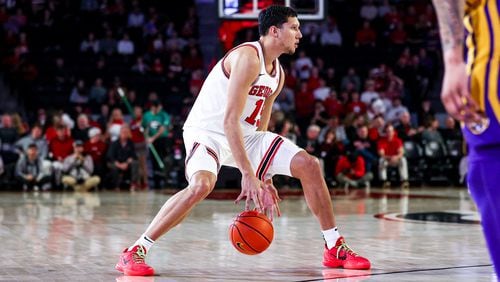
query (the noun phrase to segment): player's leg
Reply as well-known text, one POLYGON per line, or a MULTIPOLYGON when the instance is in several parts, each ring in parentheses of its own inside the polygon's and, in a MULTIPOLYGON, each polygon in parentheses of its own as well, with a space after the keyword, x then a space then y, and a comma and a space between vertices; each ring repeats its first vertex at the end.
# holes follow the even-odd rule
POLYGON ((361 257, 356 254, 345 244, 344 240, 337 231, 331 199, 320 165, 319 160, 298 147, 289 140, 270 132, 259 132, 252 136, 245 139, 245 146, 251 162, 256 169, 256 174, 259 179, 263 181, 269 179, 275 174, 292 176, 297 178, 301 181, 306 201, 311 211, 315 215, 319 222, 328 247, 325 251, 325 256, 324 265, 331 267, 340 267, 356 269, 365 269, 370 268, 370 262, 366 259, 361 257))
MULTIPOLYGON (((189 138, 185 139, 186 147, 190 148, 186 160, 186 176, 189 181, 188 187, 180 191, 173 196, 164 204, 147 229, 132 246, 124 250, 118 263, 115 268, 127 275, 140 276, 153 275, 154 271, 144 260, 147 253, 156 240, 182 221, 189 213, 195 205, 205 198, 214 188, 219 167, 217 155, 213 150, 206 146, 196 142, 191 142, 189 138)), ((214 143, 211 148, 217 147, 214 143)))
POLYGON ((156 240, 183 220, 187 216, 194 206, 208 196, 215 186, 216 180, 216 175, 209 171, 198 171, 192 176, 188 187, 178 192, 165 203, 153 220, 144 234, 153 240, 156 240))
POLYGON ((339 233, 335 223, 331 198, 319 165, 318 159, 304 151, 300 151, 291 159, 290 168, 292 176, 298 178, 302 185, 306 201, 310 209, 319 221, 326 244, 324 255, 323 264, 328 267, 341 267, 349 269, 368 269, 372 266, 367 259, 358 255, 349 248, 339 233))
MULTIPOLYGON (((500 171, 500 160, 489 160, 487 161, 477 161, 469 163, 468 180, 468 187, 481 215, 481 222, 484 234, 497 275, 500 277, 500 245, 499 241, 500 235, 500 209, 497 207, 500 202, 500 191, 497 184, 500 183, 500 176, 497 171, 500 171)), ((499 151, 496 155, 500 155, 499 151)))

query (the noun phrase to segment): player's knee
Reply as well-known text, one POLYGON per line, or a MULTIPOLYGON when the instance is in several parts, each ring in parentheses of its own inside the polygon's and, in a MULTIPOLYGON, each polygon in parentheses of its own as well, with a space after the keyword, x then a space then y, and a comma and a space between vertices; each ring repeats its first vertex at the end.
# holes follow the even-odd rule
POLYGON ((197 198, 204 198, 212 191, 213 187, 212 183, 210 183, 210 180, 206 179, 200 179, 191 185, 191 186, 193 193, 197 198))
POLYGON ((304 152, 305 153, 300 153, 296 156, 295 161, 295 165, 301 169, 297 170, 308 174, 317 173, 321 172, 321 168, 319 159, 316 157, 304 152))

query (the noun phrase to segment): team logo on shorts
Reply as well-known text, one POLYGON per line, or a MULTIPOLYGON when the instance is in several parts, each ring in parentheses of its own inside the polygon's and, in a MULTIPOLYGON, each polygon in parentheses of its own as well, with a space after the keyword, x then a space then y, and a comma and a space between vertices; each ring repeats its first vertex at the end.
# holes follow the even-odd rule
POLYGON ((473 134, 478 135, 482 134, 488 128, 490 123, 490 119, 486 117, 483 117, 479 122, 467 123, 466 125, 467 127, 473 134))

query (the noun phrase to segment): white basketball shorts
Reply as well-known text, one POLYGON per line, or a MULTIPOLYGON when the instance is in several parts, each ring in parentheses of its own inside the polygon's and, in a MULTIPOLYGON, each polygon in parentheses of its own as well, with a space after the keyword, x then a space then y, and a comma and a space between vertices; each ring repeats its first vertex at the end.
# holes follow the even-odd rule
MULTIPOLYGON (((250 162, 258 178, 263 181, 269 179, 275 174, 291 176, 290 166, 292 159, 299 151, 303 150, 288 139, 274 133, 257 131, 253 134, 244 137, 244 145, 250 162)), ((201 170, 209 171, 217 175, 222 165, 237 167, 225 135, 193 128, 184 129, 183 137, 186 150, 185 171, 188 182, 193 174, 201 170)))

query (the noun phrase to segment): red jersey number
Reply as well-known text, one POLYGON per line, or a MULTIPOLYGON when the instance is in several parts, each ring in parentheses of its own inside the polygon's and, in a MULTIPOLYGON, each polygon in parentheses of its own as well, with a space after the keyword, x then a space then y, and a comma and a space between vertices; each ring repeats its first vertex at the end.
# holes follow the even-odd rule
POLYGON ((252 113, 251 115, 246 118, 245 117, 245 121, 252 125, 254 125, 258 127, 260 124, 260 119, 257 119, 256 121, 256 117, 261 113, 262 107, 264 103, 264 99, 260 99, 255 102, 255 108, 252 113))

